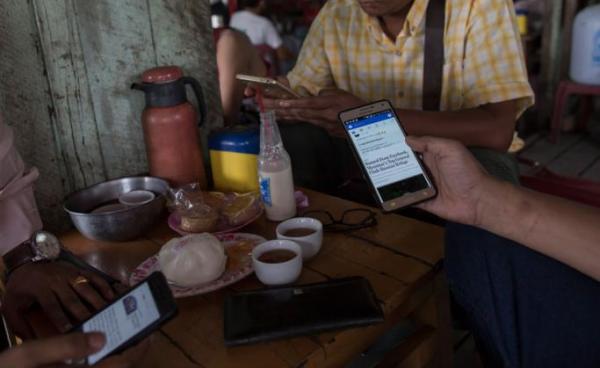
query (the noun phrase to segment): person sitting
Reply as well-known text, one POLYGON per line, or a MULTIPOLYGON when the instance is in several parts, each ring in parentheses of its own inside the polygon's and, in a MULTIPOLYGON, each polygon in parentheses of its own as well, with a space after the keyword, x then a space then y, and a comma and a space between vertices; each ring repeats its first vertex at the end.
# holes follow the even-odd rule
POLYGON ((449 285, 457 302, 465 310, 468 324, 475 336, 479 350, 483 353, 485 367, 600 367, 600 316, 598 309, 600 300, 600 210, 522 188, 495 178, 487 173, 464 146, 456 141, 427 137, 408 137, 407 142, 416 152, 420 152, 437 186, 438 196, 433 200, 417 205, 422 209, 461 225, 448 230, 445 262, 449 285), (460 227, 471 228, 469 232, 461 231, 460 227))
POLYGON ((216 57, 220 92, 225 124, 229 126, 234 125, 239 123, 242 104, 244 96, 245 83, 236 79, 236 74, 244 74, 258 76, 265 76, 267 72, 265 64, 245 34, 232 29, 219 29, 215 35, 216 57))
MULTIPOLYGON (((49 249, 32 241, 43 227, 33 195, 33 182, 38 178, 38 172, 35 168, 27 170, 23 161, 14 146, 14 136, 12 130, 0 120, 0 251, 5 269, 5 290, 1 306, 8 325, 14 333, 26 341, 35 337, 26 319, 26 313, 35 305, 40 306, 45 315, 58 332, 63 333, 69 331, 73 326, 67 314, 80 322, 90 318, 93 312, 85 304, 96 310, 100 309, 116 297, 117 293, 104 279, 93 272, 83 269, 64 260, 60 254, 57 258, 50 255, 49 249)), ((102 336, 91 335, 86 338, 78 334, 73 336, 29 343, 0 355, 0 366, 22 367, 44 365, 54 362, 65 357, 80 357, 97 350, 104 344, 102 336), (76 338, 83 339, 80 344, 75 342, 76 338), (32 356, 37 351, 41 356, 32 356)), ((124 360, 137 358, 137 354, 128 355, 118 358, 122 365, 124 360)), ((51 233, 42 233, 44 239, 53 238, 51 233)))
POLYGON ((241 10, 233 14, 230 24, 231 27, 245 33, 249 38, 253 45, 258 46, 269 46, 275 53, 278 60, 269 60, 270 63, 275 63, 278 61, 288 60, 293 58, 292 54, 283 44, 283 40, 273 24, 264 14, 267 8, 266 0, 243 0, 241 3, 241 10))
POLYGON ((343 136, 342 127, 338 120, 338 113, 366 102, 387 99, 394 106, 407 133, 414 135, 432 135, 456 139, 475 150, 479 160, 496 174, 514 182, 518 180, 516 163, 505 153, 512 140, 517 118, 533 103, 533 93, 529 84, 512 2, 508 0, 446 1, 446 12, 441 100, 435 111, 423 111, 424 103, 428 102, 424 96, 423 85, 426 21, 429 1, 393 0, 328 0, 311 26, 294 69, 281 81, 307 97, 291 100, 265 100, 265 108, 276 110, 279 121, 307 122, 321 129, 309 127, 305 124, 282 127, 283 140, 295 166, 297 184, 327 191, 337 190, 337 186, 347 180, 355 161, 347 144, 335 136, 343 136), (321 172, 335 173, 327 187, 323 187, 321 172), (319 148, 314 142, 323 142, 319 148))

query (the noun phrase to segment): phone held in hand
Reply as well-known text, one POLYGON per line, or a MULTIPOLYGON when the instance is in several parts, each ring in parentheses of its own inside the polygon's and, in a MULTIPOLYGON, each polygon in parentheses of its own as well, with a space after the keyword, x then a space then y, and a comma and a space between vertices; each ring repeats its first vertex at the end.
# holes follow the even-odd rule
POLYGON ((141 341, 177 314, 177 307, 166 279, 162 273, 154 272, 150 276, 76 328, 73 331, 86 332, 101 332, 105 334, 106 344, 101 350, 87 357, 85 363, 92 366, 107 357, 120 353, 141 341))
POLYGON ((354 153, 361 168, 369 183, 375 198, 384 211, 392 211, 419 203, 435 197, 437 192, 420 159, 406 143, 406 135, 396 114, 389 101, 384 100, 341 112, 339 116, 354 153))
POLYGON ((261 77, 249 75, 241 74, 237 74, 236 79, 246 82, 250 87, 261 90, 265 96, 273 98, 284 99, 293 99, 302 97, 290 88, 276 80, 271 78, 261 77))

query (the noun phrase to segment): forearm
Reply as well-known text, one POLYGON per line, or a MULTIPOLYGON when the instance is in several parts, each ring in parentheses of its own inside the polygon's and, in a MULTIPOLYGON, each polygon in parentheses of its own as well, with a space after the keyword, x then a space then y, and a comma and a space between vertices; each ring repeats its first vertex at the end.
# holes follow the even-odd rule
POLYGON ((13 132, 0 121, 0 255, 3 255, 30 237, 34 231, 41 229, 41 222, 33 194, 32 184, 38 176, 37 169, 26 170, 20 157, 13 144, 13 132))
POLYGON ((493 112, 484 107, 451 112, 435 112, 397 109, 398 115, 409 135, 418 136, 433 136, 457 140, 470 147, 483 147, 505 152, 510 145, 515 127, 514 114, 510 117, 499 117, 493 112))
POLYGON ((516 187, 509 184, 492 179, 486 186, 485 192, 478 209, 478 220, 476 225, 496 234, 510 239, 568 265, 593 278, 600 281, 600 225, 600 210, 577 204, 558 198, 516 187))

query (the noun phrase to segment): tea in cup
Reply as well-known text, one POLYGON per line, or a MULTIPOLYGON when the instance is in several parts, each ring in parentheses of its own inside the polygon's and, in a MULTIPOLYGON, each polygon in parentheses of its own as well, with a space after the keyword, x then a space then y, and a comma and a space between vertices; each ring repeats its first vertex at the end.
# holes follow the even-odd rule
POLYGON ((261 244, 254 248, 252 252, 252 261, 254 270, 259 280, 266 285, 282 285, 291 283, 297 280, 300 275, 302 268, 302 250, 298 244, 292 241, 286 240, 272 240, 261 244))
POLYGON ((304 217, 300 217, 287 220, 279 224, 276 229, 277 238, 280 239, 290 240, 299 244, 302 249, 302 255, 304 260, 310 259, 318 253, 322 245, 323 233, 323 226, 320 221, 312 218, 304 217))

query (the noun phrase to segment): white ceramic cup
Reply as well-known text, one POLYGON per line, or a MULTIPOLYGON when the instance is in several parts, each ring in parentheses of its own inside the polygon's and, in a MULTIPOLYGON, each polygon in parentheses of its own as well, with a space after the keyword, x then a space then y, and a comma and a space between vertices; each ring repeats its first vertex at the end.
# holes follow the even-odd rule
POLYGON ((292 241, 286 240, 272 240, 261 244, 254 248, 252 252, 252 261, 254 270, 259 280, 266 285, 282 285, 291 283, 297 280, 300 275, 302 268, 302 251, 299 245, 292 241), (267 263, 259 260, 260 256, 267 252, 278 249, 282 249, 291 251, 295 253, 295 257, 285 262, 277 263, 267 263))
POLYGON ((300 217, 287 220, 279 224, 276 229, 277 238, 280 239, 291 240, 297 243, 301 246, 302 250, 303 259, 308 260, 317 254, 321 248, 323 237, 323 226, 320 221, 312 218, 304 217, 300 217), (304 236, 287 236, 283 234, 292 229, 298 229, 300 228, 314 230, 314 233, 304 236))
POLYGON ((119 202, 124 205, 133 207, 134 206, 139 206, 148 203, 155 199, 155 195, 153 192, 146 190, 132 190, 134 191, 126 192, 119 196, 119 202))

